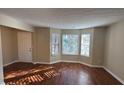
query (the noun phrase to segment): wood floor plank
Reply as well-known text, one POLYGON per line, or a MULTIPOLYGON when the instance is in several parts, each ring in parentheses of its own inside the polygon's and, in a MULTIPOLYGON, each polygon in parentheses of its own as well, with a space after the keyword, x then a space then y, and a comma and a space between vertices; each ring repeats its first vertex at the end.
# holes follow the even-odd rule
POLYGON ((15 63, 8 66, 4 67, 4 77, 11 74, 12 72, 21 71, 31 71, 31 69, 36 70, 38 69, 38 71, 40 66, 42 70, 43 67, 49 68, 51 69, 47 69, 40 72, 36 72, 29 75, 28 74, 23 76, 18 77, 18 78, 16 77, 8 79, 4 79, 5 83, 10 85, 15 84, 19 85, 19 83, 22 84, 26 84, 24 80, 23 82, 20 81, 18 82, 18 80, 22 80, 21 78, 27 78, 26 80, 27 84, 34 85, 121 85, 121 83, 112 76, 102 68, 92 68, 82 64, 76 63, 64 63, 64 62, 52 64, 50 65, 35 64, 23 62, 17 62, 19 63, 15 63), (13 83, 12 81, 16 81, 17 83, 13 83), (42 80, 39 80, 41 78, 42 76, 42 80), (36 78, 37 80, 35 80, 36 78), (40 78, 39 77, 40 75, 40 78))

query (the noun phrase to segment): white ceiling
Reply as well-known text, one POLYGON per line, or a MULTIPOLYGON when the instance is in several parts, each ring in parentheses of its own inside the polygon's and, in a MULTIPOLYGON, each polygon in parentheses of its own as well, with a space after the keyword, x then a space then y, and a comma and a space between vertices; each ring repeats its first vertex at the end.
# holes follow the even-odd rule
POLYGON ((93 27, 100 26, 108 25, 110 24, 118 21, 124 19, 124 9, 96 9, 88 8, 90 9, 80 8, 65 8, 61 9, 57 8, 52 9, 52 8, 47 9, 45 8, 32 8, 24 9, 26 8, 18 9, 15 8, 11 9, 9 8, 3 9, 1 7, 0 12, 4 14, 20 20, 25 22, 33 26, 42 26, 55 28, 64 29, 81 29, 93 27))

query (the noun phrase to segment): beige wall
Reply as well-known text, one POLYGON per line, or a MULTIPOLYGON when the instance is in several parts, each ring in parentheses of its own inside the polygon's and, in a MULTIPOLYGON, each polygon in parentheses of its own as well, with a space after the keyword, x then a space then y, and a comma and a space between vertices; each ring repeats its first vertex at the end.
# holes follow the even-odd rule
POLYGON ((33 36, 32 40, 33 48, 33 61, 36 62, 45 62, 49 63, 50 61, 50 29, 48 28, 44 28, 40 27, 42 28, 35 28, 35 31, 31 34, 34 34, 31 36, 33 36))
POLYGON ((103 65, 104 59, 104 52, 105 48, 104 50, 105 45, 105 41, 106 31, 106 27, 96 27, 98 28, 94 28, 94 32, 93 41, 93 48, 92 52, 93 50, 92 55, 92 64, 95 65, 103 65))
POLYGON ((14 29, 7 27, 3 27, 2 25, 1 30, 2 31, 1 34, 2 44, 2 48, 3 62, 4 65, 9 63, 18 59, 18 53, 17 38, 17 33, 16 29, 14 29))
MULTIPOLYGON (((80 30, 62 30, 50 28, 36 27, 34 32, 32 34, 32 58, 34 62, 48 62, 46 63, 54 62, 60 60, 78 61, 80 61, 89 64, 98 65, 102 65, 103 61, 104 61, 103 57, 104 53, 104 40, 105 32, 103 28, 95 28, 80 30), (61 43, 62 34, 78 34, 80 37, 82 33, 90 33, 91 35, 91 40, 90 53, 90 57, 80 56, 80 42, 82 41, 79 41, 79 51, 78 55, 63 55, 60 51, 58 55, 52 56, 50 51, 51 41, 50 42, 51 34, 54 33, 59 33, 60 35, 60 43, 59 50, 61 50, 63 49, 61 48, 62 42, 61 43)), ((6 27, 2 27, 2 35, 3 45, 1 45, 5 47, 3 48, 4 60, 4 64, 6 64, 10 62, 18 59, 18 50, 17 45, 16 45, 18 41, 17 40, 17 31, 20 31, 18 30, 6 27), (10 46, 9 48, 6 46, 10 46), (5 56, 6 55, 8 56, 5 56)))
POLYGON ((124 81, 124 22, 119 22, 121 23, 112 24, 108 29, 106 39, 106 46, 105 61, 104 63, 105 67, 106 67, 117 76, 124 81))
MULTIPOLYGON (((36 29, 35 27, 35 30, 32 34, 33 38, 32 39, 33 44, 32 42, 33 50, 33 61, 36 62, 44 62, 48 63, 52 62, 50 63, 60 60, 61 54, 61 43, 60 43, 59 48, 59 54, 57 55, 51 55, 51 51, 50 49, 51 45, 51 41, 49 40, 53 40, 51 38, 52 33, 57 33, 61 36, 61 31, 60 29, 48 28, 41 27, 37 27, 36 29)), ((61 37, 59 38, 59 42, 62 42, 61 41, 61 37)))

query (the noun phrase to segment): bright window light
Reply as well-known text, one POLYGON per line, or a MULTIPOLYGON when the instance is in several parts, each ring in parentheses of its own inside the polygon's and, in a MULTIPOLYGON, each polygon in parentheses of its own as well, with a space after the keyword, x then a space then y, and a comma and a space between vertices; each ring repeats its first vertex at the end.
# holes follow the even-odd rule
POLYGON ((57 33, 52 33, 52 37, 51 50, 52 55, 57 55, 59 52, 59 34, 57 33))
POLYGON ((62 37, 62 52, 63 54, 72 55, 78 55, 79 39, 79 35, 67 34, 63 34, 62 37))
POLYGON ((82 34, 81 37, 81 55, 84 56, 89 57, 90 55, 90 34, 82 34))

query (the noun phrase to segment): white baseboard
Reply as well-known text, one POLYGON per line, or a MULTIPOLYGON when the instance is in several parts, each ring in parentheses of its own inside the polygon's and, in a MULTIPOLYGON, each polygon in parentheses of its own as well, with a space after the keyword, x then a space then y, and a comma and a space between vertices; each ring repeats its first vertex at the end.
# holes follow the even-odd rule
POLYGON ((78 63, 89 66, 89 67, 102 68, 103 68, 103 66, 93 65, 86 63, 85 63, 81 61, 73 61, 65 60, 61 60, 50 62, 38 62, 28 61, 17 60, 13 61, 4 65, 5 66, 7 66, 17 62, 24 62, 36 64, 53 64, 61 62, 65 62, 69 63, 67 62, 72 63, 78 63))
POLYGON ((45 62, 34 62, 34 64, 38 64, 36 63, 43 64, 53 64, 57 63, 62 62, 61 60, 57 60, 57 61, 45 62))
POLYGON ((32 62, 35 64, 39 63, 40 64, 53 64, 61 62, 59 59, 58 61, 57 61, 45 62, 46 61, 42 62, 32 62))
POLYGON ((33 63, 33 61, 22 60, 18 60, 18 62, 24 62, 29 63, 33 63))
POLYGON ((4 67, 12 64, 17 62, 21 62, 18 60, 14 60, 16 61, 13 61, 3 65, 4 67))
POLYGON ((49 63, 52 64, 63 62, 60 60, 56 60, 58 61, 53 61, 49 63))
POLYGON ((105 70, 115 78, 124 85, 124 81, 121 79, 111 71, 107 68, 105 67, 103 67, 105 70))
POLYGON ((54 61, 49 63, 47 62, 34 62, 34 64, 38 64, 36 63, 43 64, 53 64, 62 62, 73 63, 78 63, 91 67, 99 68, 103 68, 103 66, 93 65, 89 64, 79 61, 75 61, 63 60, 57 60, 59 61, 54 61))
POLYGON ((31 63, 35 63, 32 61, 26 61, 20 60, 17 60, 13 61, 3 65, 4 67, 12 64, 18 62, 22 62, 31 63))
POLYGON ((90 67, 99 68, 103 68, 103 66, 95 65, 90 64, 80 61, 75 61, 63 60, 59 60, 59 62, 64 62, 75 63, 79 63, 90 67))
POLYGON ((18 62, 23 62, 28 63, 39 64, 37 63, 42 64, 50 64, 52 63, 44 62, 38 62, 28 61, 20 60, 16 60, 14 61, 13 61, 3 65, 4 67, 12 64, 18 62))
POLYGON ((33 62, 33 64, 50 64, 50 61, 49 63, 47 62, 33 62))

